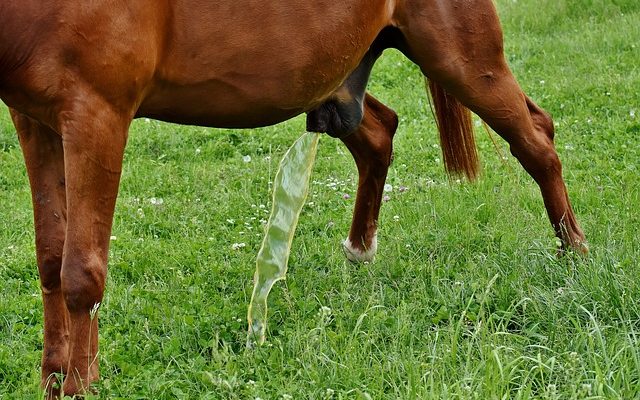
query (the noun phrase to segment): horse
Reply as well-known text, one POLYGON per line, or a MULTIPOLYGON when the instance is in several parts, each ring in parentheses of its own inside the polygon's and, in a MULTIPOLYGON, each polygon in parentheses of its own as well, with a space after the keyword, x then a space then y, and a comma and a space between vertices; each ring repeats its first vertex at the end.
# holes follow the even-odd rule
POLYGON ((70 395, 87 393, 99 377, 97 309, 104 295, 110 233, 128 130, 133 118, 144 117, 177 123, 228 128, 251 128, 275 124, 306 112, 308 130, 326 133, 343 141, 353 156, 360 175, 351 228, 343 247, 350 261, 372 260, 377 248, 376 230, 383 188, 392 155, 392 142, 398 123, 396 113, 365 91, 372 67, 384 49, 395 48, 416 64, 430 84, 447 172, 475 179, 478 169, 469 109, 478 115, 510 145, 510 151, 539 186, 552 227, 565 248, 586 249, 585 238, 572 210, 554 144, 554 125, 549 115, 524 94, 505 61, 502 29, 492 0, 284 0, 270 3, 260 0, 206 1, 186 0, 122 0, 79 2, 56 0, 1 0, 0 5, 0 98, 9 107, 24 157, 32 194, 37 260, 44 306, 44 346, 41 364, 42 382, 48 398, 70 395), (64 373, 64 380, 53 386, 58 372, 64 373))

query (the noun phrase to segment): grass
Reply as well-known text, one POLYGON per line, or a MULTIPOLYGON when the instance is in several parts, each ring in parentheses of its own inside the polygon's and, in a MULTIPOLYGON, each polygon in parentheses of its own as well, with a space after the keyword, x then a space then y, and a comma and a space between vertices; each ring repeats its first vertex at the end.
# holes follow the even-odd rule
MULTIPOLYGON (((555 258, 555 243, 537 187, 512 158, 503 164, 486 134, 477 130, 484 171, 479 184, 448 183, 443 171, 434 124, 428 109, 422 79, 416 68, 394 52, 388 52, 376 66, 369 89, 402 116, 388 183, 409 188, 404 194, 395 189, 381 210, 378 261, 365 267, 347 263, 338 245, 348 231, 357 177, 351 156, 338 141, 322 137, 310 196, 298 226, 287 280, 276 285, 270 297, 270 321, 267 345, 254 351, 245 351, 246 309, 251 291, 254 264, 270 199, 270 183, 281 155, 305 128, 302 117, 274 127, 248 131, 225 131, 138 120, 132 128, 113 231, 107 290, 101 310, 99 398, 113 399, 561 399, 640 398, 640 272, 638 163, 640 159, 640 3, 634 0, 499 0, 509 61, 526 92, 554 115, 557 126, 557 144, 574 208, 590 241, 590 256, 555 258)), ((0 112, 0 314, 0 399, 37 398, 42 335, 42 308, 35 260, 31 207, 27 179, 14 130, 5 107, 0 112)))

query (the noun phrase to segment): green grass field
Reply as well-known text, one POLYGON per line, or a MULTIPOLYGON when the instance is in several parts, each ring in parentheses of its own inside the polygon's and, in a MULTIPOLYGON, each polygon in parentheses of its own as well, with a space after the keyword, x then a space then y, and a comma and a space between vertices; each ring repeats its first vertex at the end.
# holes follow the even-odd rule
MULTIPOLYGON (((401 116, 388 183, 395 187, 381 211, 378 260, 370 265, 350 265, 339 247, 348 231, 358 178, 351 156, 340 142, 323 136, 310 194, 294 241, 287 281, 276 284, 270 298, 270 322, 266 346, 246 351, 246 314, 256 257, 270 204, 270 184, 283 151, 304 131, 303 117, 277 126, 249 131, 229 131, 172 125, 144 119, 133 123, 113 229, 107 290, 101 310, 100 360, 102 378, 97 387, 103 399, 640 399, 640 187, 640 3, 636 0, 499 0, 509 62, 526 92, 553 115, 557 126, 556 142, 575 211, 590 242, 590 256, 556 258, 555 240, 537 187, 512 157, 503 161, 482 129, 477 132, 484 173, 477 184, 449 182, 443 170, 437 136, 419 71, 398 53, 389 50, 378 63, 368 88, 401 116)), ((0 399, 37 399, 42 338, 42 306, 36 265, 30 195, 21 153, 5 106, 0 108, 0 399)), ((502 153, 510 154, 501 140, 502 153)))

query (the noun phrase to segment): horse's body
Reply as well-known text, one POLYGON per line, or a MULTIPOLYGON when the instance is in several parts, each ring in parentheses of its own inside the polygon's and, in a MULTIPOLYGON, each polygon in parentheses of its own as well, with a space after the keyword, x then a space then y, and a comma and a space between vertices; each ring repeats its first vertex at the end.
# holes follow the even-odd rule
MULTIPOLYGON (((215 127, 246 128, 275 124, 296 116, 323 103, 357 66, 382 28, 390 20, 385 0, 374 0, 354 6, 350 2, 318 1, 267 2, 255 0, 209 2, 139 0, 132 2, 92 2, 81 7, 71 3, 57 2, 54 9, 43 8, 36 19, 26 14, 18 35, 5 33, 2 43, 20 52, 31 50, 19 56, 28 60, 16 70, 5 75, 5 80, 13 87, 2 95, 17 107, 28 107, 32 101, 18 96, 28 91, 49 96, 52 103, 63 110, 68 99, 65 93, 86 90, 93 92, 127 112, 173 122, 215 127)), ((3 7, 24 8, 17 0, 3 7)))
MULTIPOLYGON (((45 309, 45 340, 42 363, 43 385, 54 372, 65 371, 64 393, 82 393, 97 376, 97 318, 90 312, 103 297, 110 232, 128 128, 133 117, 146 116, 168 121, 217 127, 249 128, 277 123, 307 111, 309 128, 340 137, 352 153, 361 174, 352 227, 344 248, 350 260, 372 259, 376 246, 375 232, 383 186, 390 160, 397 119, 395 113, 364 92, 371 67, 384 48, 397 47, 431 79, 446 165, 450 171, 475 176, 475 152, 469 128, 468 112, 459 102, 473 110, 510 143, 512 152, 539 184, 552 225, 565 246, 581 247, 584 237, 573 215, 561 174, 561 167, 553 146, 553 124, 548 116, 523 94, 504 61, 501 29, 491 0, 424 0, 266 1, 126 0, 75 2, 56 0, 0 0, 0 97, 10 108, 24 154, 33 195, 37 256, 45 309)), ((49 385, 48 394, 53 398, 59 393, 49 385)))

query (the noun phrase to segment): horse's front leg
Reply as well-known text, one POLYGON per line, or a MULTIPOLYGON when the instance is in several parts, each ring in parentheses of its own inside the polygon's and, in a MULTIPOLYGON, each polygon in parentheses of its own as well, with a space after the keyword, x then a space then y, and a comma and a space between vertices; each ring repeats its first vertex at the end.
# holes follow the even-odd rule
POLYGON ((68 358, 69 317, 62 293, 60 276, 66 225, 66 211, 65 178, 62 141, 60 136, 49 128, 24 115, 11 110, 11 115, 16 128, 24 156, 31 188, 33 204, 37 262, 43 299, 44 317, 44 342, 41 366, 42 377, 41 384, 49 399, 59 395, 59 383, 55 374, 66 373, 68 358))
POLYGON ((364 102, 364 116, 357 130, 348 136, 341 138, 353 156, 359 172, 358 188, 351 228, 348 237, 343 244, 344 250, 348 259, 354 262, 373 261, 377 248, 377 221, 380 209, 385 181, 392 157, 392 141, 398 125, 398 119, 395 112, 367 93, 364 102))
POLYGON ((77 97, 83 101, 65 106, 65 110, 59 115, 61 132, 63 140, 67 203, 67 226, 61 274, 62 290, 70 318, 69 357, 63 388, 65 396, 86 393, 92 382, 98 379, 98 308, 103 299, 107 270, 107 261, 113 214, 118 190, 123 155, 128 129, 131 119, 129 115, 123 115, 99 96, 89 92, 77 97))

